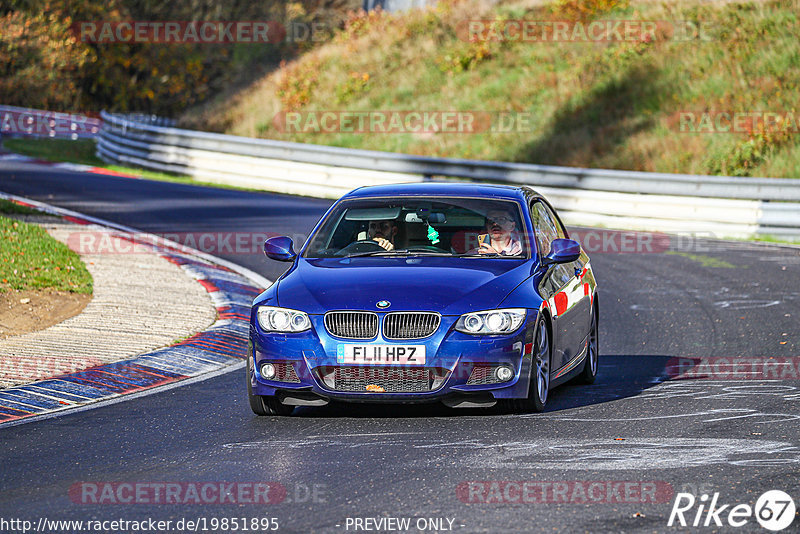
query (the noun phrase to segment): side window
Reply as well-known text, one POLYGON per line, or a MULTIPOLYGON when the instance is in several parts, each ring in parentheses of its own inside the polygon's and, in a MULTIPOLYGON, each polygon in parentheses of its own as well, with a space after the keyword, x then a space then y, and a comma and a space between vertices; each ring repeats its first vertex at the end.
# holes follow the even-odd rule
POLYGON ((558 219, 550 208, 545 204, 540 202, 542 208, 549 216, 549 218, 553 225, 556 230, 558 238, 566 238, 567 235, 565 230, 558 219))
POLYGON ((531 213, 533 220, 532 220, 538 248, 541 255, 544 256, 550 252, 552 240, 564 236, 560 235, 560 229, 555 221, 548 208, 541 202, 535 202, 532 207, 531 213))

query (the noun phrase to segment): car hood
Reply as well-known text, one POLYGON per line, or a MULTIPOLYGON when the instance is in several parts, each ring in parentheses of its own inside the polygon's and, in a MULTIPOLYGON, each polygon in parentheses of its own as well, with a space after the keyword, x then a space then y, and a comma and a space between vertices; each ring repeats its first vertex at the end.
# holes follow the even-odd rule
POLYGON ((472 311, 495 308, 515 287, 531 276, 531 262, 526 260, 471 258, 440 258, 432 257, 384 258, 369 257, 337 259, 299 259, 297 265, 278 282, 277 294, 279 306, 300 310, 312 314, 322 314, 331 310, 379 310, 375 303, 385 299, 391 303, 385 311, 417 310, 436 311, 445 315, 458 315, 472 311))

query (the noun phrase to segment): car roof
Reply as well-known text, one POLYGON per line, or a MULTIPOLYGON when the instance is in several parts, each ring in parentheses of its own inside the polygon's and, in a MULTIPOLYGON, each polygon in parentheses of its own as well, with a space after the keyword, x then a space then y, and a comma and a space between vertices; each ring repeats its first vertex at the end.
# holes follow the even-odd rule
POLYGON ((497 184, 451 182, 418 182, 416 183, 404 183, 362 187, 354 190, 342 197, 344 199, 396 196, 459 196, 485 198, 499 198, 520 201, 524 201, 525 197, 532 194, 540 196, 528 187, 497 184))

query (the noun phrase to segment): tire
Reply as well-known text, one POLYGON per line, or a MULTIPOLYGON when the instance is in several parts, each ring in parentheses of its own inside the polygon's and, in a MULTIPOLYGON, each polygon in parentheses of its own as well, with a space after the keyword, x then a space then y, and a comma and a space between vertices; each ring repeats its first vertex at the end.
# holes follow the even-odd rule
POLYGON ((588 385, 594 383, 599 369, 599 342, 598 315, 593 307, 591 321, 591 325, 588 337, 587 352, 587 356, 585 360, 583 371, 578 376, 576 382, 588 385))
POLYGON ((548 324, 543 317, 537 324, 534 346, 535 350, 532 359, 532 375, 527 399, 510 399, 504 404, 510 411, 527 413, 543 411, 549 396, 550 384, 550 373, 552 349, 548 324))
POLYGON ((247 379, 247 390, 250 407, 255 414, 259 416, 264 416, 277 415, 279 416, 291 414, 295 407, 283 405, 275 396, 264 396, 253 394, 251 381, 253 374, 252 357, 248 356, 248 361, 246 377, 247 379))

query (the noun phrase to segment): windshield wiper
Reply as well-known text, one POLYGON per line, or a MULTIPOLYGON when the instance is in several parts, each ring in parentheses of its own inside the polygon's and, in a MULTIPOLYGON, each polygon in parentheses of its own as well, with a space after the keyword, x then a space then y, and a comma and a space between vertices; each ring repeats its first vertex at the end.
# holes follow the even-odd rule
POLYGON ((391 255, 395 254, 395 251, 377 250, 373 250, 375 251, 371 251, 356 253, 351 253, 341 257, 345 258, 364 257, 368 256, 387 255, 391 255))
POLYGON ((501 257, 507 257, 497 252, 492 253, 485 253, 481 254, 477 253, 468 253, 454 254, 454 256, 459 257, 501 257))
POLYGON ((347 258, 373 256, 383 256, 404 255, 408 256, 419 255, 452 256, 454 255, 446 251, 439 252, 402 249, 388 251, 384 250, 380 251, 371 251, 349 254, 343 257, 347 258))

